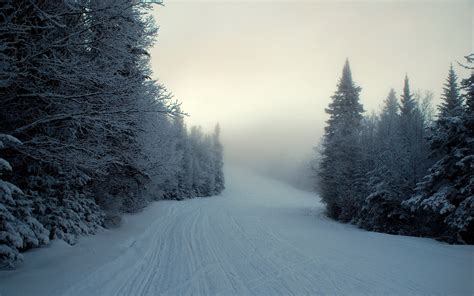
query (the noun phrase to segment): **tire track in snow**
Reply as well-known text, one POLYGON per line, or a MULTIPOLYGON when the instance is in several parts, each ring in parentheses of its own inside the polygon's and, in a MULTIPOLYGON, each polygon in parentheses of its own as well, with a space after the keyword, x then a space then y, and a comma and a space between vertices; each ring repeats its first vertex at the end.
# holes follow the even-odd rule
MULTIPOLYGON (((256 288, 274 281, 285 271, 291 272, 292 268, 305 264, 309 262, 304 255, 296 251, 282 239, 276 235, 258 219, 251 225, 250 229, 253 229, 255 234, 254 236, 249 235, 249 227, 244 227, 237 221, 233 215, 227 212, 228 219, 231 223, 236 231, 228 231, 232 233, 239 233, 243 238, 245 248, 253 250, 251 257, 244 259, 244 262, 248 262, 250 266, 259 271, 259 275, 255 274, 251 279, 247 279, 246 284, 246 288, 254 294, 258 294, 256 288), (269 250, 265 247, 269 245, 274 247, 275 250, 269 250), (284 258, 285 264, 281 264, 281 258, 284 258), (266 266, 267 270, 261 268, 266 266)), ((279 283, 273 283, 280 286, 277 294, 291 294, 291 290, 285 283, 285 279, 281 279, 279 283)), ((246 268, 249 272, 253 269, 246 268)), ((312 261, 316 261, 313 257, 312 261)))
POLYGON ((131 242, 126 245, 126 248, 122 254, 114 260, 104 265, 99 267, 64 293, 61 295, 129 295, 143 292, 143 288, 150 277, 151 271, 157 263, 160 251, 166 244, 162 236, 170 231, 169 226, 172 222, 175 214, 175 204, 170 204, 170 208, 165 216, 159 217, 131 242), (108 279, 107 282, 103 282, 105 273, 108 279))
MULTIPOLYGON (((154 210, 125 220, 124 227, 116 232, 112 231, 81 241, 80 245, 63 249, 48 248, 36 250, 37 257, 53 258, 52 262, 38 260, 32 266, 0 278, 0 287, 4 295, 101 295, 323 295, 474 295, 472 283, 474 250, 471 246, 452 246, 429 240, 367 232, 329 220, 323 214, 322 206, 313 195, 244 171, 230 170, 228 189, 219 197, 172 202, 159 202, 146 210, 154 210), (53 261, 57 251, 64 252, 59 261, 53 261), (117 245, 103 244, 109 236, 117 245)), ((35 251, 29 254, 34 260, 35 251)))
MULTIPOLYGON (((309 207, 309 194, 299 192, 289 188, 267 186, 262 180, 262 189, 245 186, 245 182, 239 181, 239 191, 230 193, 230 197, 219 197, 170 202, 163 205, 169 208, 142 232, 126 244, 126 248, 119 257, 92 271, 89 276, 80 280, 63 295, 254 295, 345 295, 349 294, 368 295, 394 295, 433 294, 434 289, 426 282, 399 275, 409 271, 407 264, 413 257, 401 255, 401 261, 387 260, 383 257, 374 258, 373 251, 378 256, 386 256, 384 249, 375 243, 386 242, 378 238, 379 234, 368 233, 332 221, 318 215, 309 216, 302 209, 309 207), (305 195, 307 199, 298 204, 298 200, 293 201, 293 194, 305 195), (296 235, 288 234, 288 230, 292 231, 307 226, 311 226, 296 235), (286 223, 290 224, 289 229, 279 229, 286 223), (309 240, 304 236, 317 236, 309 240), (275 198, 276 205, 272 204, 274 194, 275 198), (287 201, 282 201, 282 197, 287 197, 287 201), (388 262, 386 266, 379 262, 388 262)), ((416 252, 427 248, 434 255, 449 252, 448 247, 409 239, 384 236, 385 239, 405 250, 416 252)), ((466 254, 450 252, 449 260, 455 263, 466 254)), ((321 213, 320 208, 310 208, 314 213, 321 213)), ((392 248, 392 255, 399 256, 398 250, 392 248)))
POLYGON ((183 217, 179 223, 176 223, 176 227, 167 238, 168 246, 161 254, 164 264, 161 266, 156 266, 156 271, 153 277, 151 294, 161 294, 159 295, 174 294, 169 291, 176 290, 179 286, 184 286, 188 283, 197 283, 189 280, 197 277, 210 268, 202 267, 197 261, 199 254, 195 251, 199 249, 200 242, 198 237, 195 235, 200 226, 199 222, 202 218, 202 212, 199 206, 183 217))

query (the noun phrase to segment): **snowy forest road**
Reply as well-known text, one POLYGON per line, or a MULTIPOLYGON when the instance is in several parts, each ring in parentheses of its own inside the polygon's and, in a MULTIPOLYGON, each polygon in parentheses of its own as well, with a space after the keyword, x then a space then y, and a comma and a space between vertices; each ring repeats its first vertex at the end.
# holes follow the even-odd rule
POLYGON ((223 196, 182 201, 166 201, 155 203, 140 214, 126 217, 123 227, 83 239, 78 245, 72 247, 56 242, 53 246, 26 253, 26 261, 17 271, 0 271, 0 294, 9 295, 310 295, 472 295, 474 291, 473 282, 474 250, 473 246, 453 246, 429 239, 398 236, 369 232, 328 220, 323 214, 323 207, 314 195, 240 169, 230 169, 226 174, 227 188, 223 196))

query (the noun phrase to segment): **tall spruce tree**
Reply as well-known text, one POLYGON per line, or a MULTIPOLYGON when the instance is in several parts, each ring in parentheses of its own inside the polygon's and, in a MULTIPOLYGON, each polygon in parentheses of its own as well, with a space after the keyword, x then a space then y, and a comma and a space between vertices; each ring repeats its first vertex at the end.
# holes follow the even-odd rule
POLYGON ((179 153, 176 191, 175 195, 177 199, 181 199, 188 198, 192 196, 192 182, 191 178, 192 174, 192 153, 188 137, 187 129, 184 120, 183 116, 176 116, 173 121, 174 123, 177 139, 176 151, 179 153))
POLYGON ((330 117, 325 128, 325 132, 322 149, 322 157, 320 171, 320 180, 321 196, 327 207, 327 212, 329 216, 342 221, 350 221, 355 215, 361 203, 361 197, 355 189, 360 181, 360 173, 361 151, 358 140, 362 119, 363 107, 359 100, 359 94, 362 89, 353 82, 349 61, 346 60, 335 94, 332 97, 332 101, 326 111, 330 117))
POLYGON ((413 95, 410 90, 409 79, 407 74, 404 81, 403 92, 401 96, 400 113, 400 114, 403 120, 404 116, 405 118, 410 119, 415 111, 416 105, 413 95))
POLYGON ((400 161, 401 169, 404 173, 404 177, 401 181, 401 189, 402 199, 408 199, 413 193, 417 183, 425 175, 428 163, 426 153, 428 149, 428 145, 426 140, 425 125, 425 121, 417 102, 410 90, 408 76, 405 76, 403 91, 401 96, 399 129, 398 129, 400 145, 400 161))
POLYGON ((380 122, 378 132, 378 136, 388 141, 394 141, 396 137, 396 132, 398 128, 399 120, 398 101, 395 90, 392 88, 389 93, 384 103, 384 107, 380 116, 380 122))
POLYGON ((449 70, 447 79, 445 84, 443 88, 442 101, 439 107, 439 113, 438 118, 440 119, 448 117, 454 117, 462 115, 464 109, 462 96, 461 96, 457 80, 458 78, 454 70, 452 64, 449 70))
POLYGON ((215 194, 221 193, 225 188, 225 181, 223 169, 224 162, 223 161, 223 146, 220 140, 221 129, 219 124, 216 124, 214 132, 212 136, 213 149, 214 159, 214 163, 215 185, 215 194))
MULTIPOLYGON (((430 141, 432 153, 440 159, 429 169, 429 173, 418 185, 416 194, 403 204, 417 214, 423 226, 423 235, 433 236, 454 243, 474 243, 473 227, 474 207, 474 150, 473 113, 472 104, 464 106, 462 102, 463 98, 459 95, 459 90, 455 73, 451 67, 443 92, 441 105, 439 107, 439 115, 435 125, 435 135, 430 141)), ((473 101, 474 91, 474 74, 462 81, 465 92, 464 97, 467 103, 473 101)))
POLYGON ((374 169, 368 172, 368 182, 369 192, 359 216, 358 225, 369 230, 399 234, 408 232, 405 228, 410 218, 409 213, 401 207, 401 200, 403 200, 399 184, 403 183, 405 173, 400 165, 401 152, 399 131, 400 125, 399 105, 397 99, 395 91, 391 89, 386 99, 377 125, 375 139, 374 143, 375 147, 371 157, 374 163, 374 169))

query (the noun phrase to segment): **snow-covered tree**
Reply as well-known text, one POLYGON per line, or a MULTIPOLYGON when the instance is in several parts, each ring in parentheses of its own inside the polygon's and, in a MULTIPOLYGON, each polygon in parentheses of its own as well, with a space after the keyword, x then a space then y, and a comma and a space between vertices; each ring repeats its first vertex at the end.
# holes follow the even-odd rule
POLYGON ((413 193, 417 183, 421 180, 430 164, 427 157, 429 149, 426 139, 426 129, 424 117, 419 106, 419 102, 416 101, 410 90, 408 77, 406 75, 401 97, 400 112, 399 136, 400 144, 400 161, 401 169, 404 173, 404 177, 400 184, 401 198, 405 200, 409 198, 413 193))
MULTIPOLYGON (((179 106, 161 84, 151 79, 150 58, 148 51, 156 36, 157 28, 149 12, 149 1, 119 0, 89 1, 46 0, 42 1, 17 1, 9 0, 0 5, 3 23, 0 27, 0 106, 0 133, 12 135, 23 140, 23 144, 7 151, 1 159, 6 168, 13 166, 15 171, 9 174, 8 181, 23 189, 22 193, 14 187, 7 185, 0 204, 11 213, 24 213, 24 217, 32 216, 49 231, 50 239, 59 238, 74 244, 78 236, 94 233, 103 226, 117 225, 121 213, 139 211, 152 199, 194 197, 191 175, 200 175, 199 186, 202 195, 212 195, 215 187, 211 172, 213 166, 211 137, 201 137, 195 152, 183 124, 174 119, 180 116, 179 106), (192 169, 191 164, 195 155, 199 163, 192 169), (22 196, 12 201, 11 194, 22 196)), ((26 242, 16 250, 22 250, 43 243, 43 239, 35 243, 26 242)))
POLYGON ((363 107, 359 101, 359 94, 362 89, 354 84, 348 60, 346 60, 335 94, 332 97, 332 101, 326 111, 330 117, 325 128, 325 133, 323 141, 322 158, 320 166, 320 181, 321 197, 327 206, 328 216, 344 221, 349 221, 354 217, 358 210, 361 203, 361 198, 360 193, 355 189, 360 181, 361 173, 360 165, 362 157, 359 142, 359 136, 362 120, 363 107))
POLYGON ((218 194, 222 192, 225 188, 225 179, 223 169, 224 164, 223 157, 223 146, 220 140, 221 129, 219 124, 216 124, 214 132, 212 136, 212 143, 213 147, 212 148, 214 159, 214 177, 215 183, 214 194, 218 194))
POLYGON ((423 224, 423 235, 435 236, 440 239, 455 243, 474 243, 473 229, 474 205, 474 141, 473 110, 472 105, 463 105, 463 96, 466 101, 473 101, 474 80, 473 75, 463 81, 464 95, 460 95, 456 76, 451 66, 448 76, 447 81, 443 89, 442 102, 439 108, 438 118, 435 123, 433 136, 430 140, 432 155, 440 159, 429 169, 429 173, 419 184, 416 192, 413 197, 403 204, 409 208, 418 215, 423 224))
POLYGON ((97 114, 87 114, 84 109, 89 106, 86 102, 91 95, 85 86, 97 77, 91 74, 92 68, 85 58, 84 36, 78 32, 84 32, 86 24, 82 19, 80 3, 67 3, 63 1, 43 1, 39 2, 9 1, 9 5, 1 5, 2 13, 7 21, 4 29, 9 32, 1 35, 5 45, 2 49, 9 58, 8 64, 15 74, 8 80, 12 83, 0 91, 6 95, 2 99, 3 108, 0 112, 2 130, 21 138, 24 144, 9 155, 9 160, 17 169, 12 178, 34 202, 34 215, 51 231, 51 237, 60 237, 69 231, 74 232, 78 229, 84 229, 84 225, 97 224, 88 220, 90 212, 97 208, 92 197, 84 204, 76 198, 85 194, 83 185, 91 176, 86 172, 100 166, 90 160, 97 160, 92 149, 94 143, 81 141, 88 132, 86 128, 97 114))
POLYGON ((439 108, 438 120, 447 117, 455 117, 463 115, 464 109, 463 99, 460 94, 459 87, 457 82, 458 78, 454 70, 452 64, 449 70, 447 79, 445 84, 443 88, 442 101, 439 108))
POLYGON ((183 152, 180 145, 182 140, 180 136, 181 131, 177 128, 176 120, 162 114, 143 114, 144 118, 149 118, 144 123, 143 130, 139 133, 140 137, 140 141, 144 153, 140 165, 146 173, 150 176, 152 189, 154 187, 152 199, 159 199, 163 198, 170 199, 176 199, 181 193, 177 192, 178 182, 179 184, 178 176, 180 173, 180 166, 183 156, 183 152))
POLYGON ((401 206, 401 202, 403 198, 400 185, 404 183, 405 173, 400 165, 401 153, 401 149, 399 132, 400 124, 399 106, 395 91, 391 89, 386 99, 377 125, 373 143, 373 148, 369 157, 373 160, 373 169, 367 172, 368 180, 368 193, 361 211, 358 218, 357 224, 362 227, 370 230, 393 233, 407 233, 403 229, 406 224, 408 227, 409 214, 401 206))
MULTIPOLYGON (((362 107, 358 102, 359 89, 353 83, 347 62, 330 107, 326 111, 330 116, 320 150, 321 160, 318 168, 320 185, 318 189, 331 217, 344 221, 350 221, 366 229, 388 233, 429 236, 455 243, 474 243, 474 237, 474 162, 474 74, 463 80, 460 89, 452 65, 443 89, 442 102, 438 108, 439 112, 435 121, 434 112, 431 103, 433 95, 430 91, 411 93, 408 77, 405 78, 400 104, 394 90, 390 91, 379 116, 374 115, 362 117, 362 107)), ((468 63, 474 63, 474 53, 467 57, 468 63)), ((463 66, 472 70, 473 66, 463 66)))
POLYGON ((176 151, 178 155, 177 172, 176 180, 177 184, 175 190, 175 199, 181 199, 193 197, 192 182, 192 174, 193 176, 192 167, 192 151, 190 143, 186 126, 184 122, 183 116, 176 116, 174 119, 174 125, 176 133, 177 141, 176 147, 176 151))
POLYGON ((400 105, 393 88, 389 93, 377 124, 375 140, 372 144, 376 147, 370 151, 373 162, 373 169, 367 172, 368 180, 368 192, 358 218, 357 224, 365 229, 398 234, 414 234, 415 217, 412 213, 402 206, 403 202, 410 198, 416 187, 417 182, 422 178, 431 162, 428 158, 428 145, 426 139, 426 129, 430 125, 431 111, 430 102, 431 94, 427 93, 423 96, 420 92, 415 95, 411 93, 407 76, 404 85, 400 105))
MULTIPOLYGON (((49 232, 32 216, 32 204, 19 188, 7 181, 2 179, 2 175, 6 172, 11 172, 13 167, 4 159, 0 157, 0 268, 9 268, 13 267, 15 262, 23 259, 19 251, 45 244, 49 241, 49 232)), ((19 140, 9 135, 4 134, 0 134, 0 150, 21 145, 19 140)))
POLYGON ((0 74, 0 91, 2 95, 0 113, 0 132, 9 133, 22 139, 24 144, 9 153, 7 159, 16 169, 12 179, 34 203, 34 216, 50 230, 51 238, 62 238, 73 243, 77 235, 93 233, 103 224, 103 214, 96 202, 109 195, 97 195, 97 188, 101 188, 112 175, 121 177, 127 192, 117 198, 133 207, 137 206, 137 195, 132 189, 143 174, 133 159, 142 152, 137 139, 143 112, 168 113, 173 112, 173 105, 157 94, 162 88, 150 79, 149 57, 146 51, 152 43, 156 30, 146 12, 147 5, 128 0, 110 1, 30 1, 8 1, 0 6, 6 24, 0 28, 2 67, 0 74))

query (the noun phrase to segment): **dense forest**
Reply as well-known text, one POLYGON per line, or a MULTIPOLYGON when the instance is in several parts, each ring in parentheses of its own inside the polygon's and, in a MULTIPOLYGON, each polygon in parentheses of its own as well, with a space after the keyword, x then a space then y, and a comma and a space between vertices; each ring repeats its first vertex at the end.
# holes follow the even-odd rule
POLYGON ((14 263, 22 258, 21 251, 45 245, 52 239, 62 239, 71 244, 75 243, 79 236, 93 234, 103 227, 119 226, 122 213, 138 212, 152 200, 212 196, 224 190, 223 161, 223 148, 220 141, 220 129, 218 125, 213 133, 205 134, 199 126, 187 129, 180 106, 162 84, 152 79, 148 52, 157 35, 157 27, 149 13, 150 5, 135 0, 75 1, 42 0, 38 1, 3 1, 0 8, 0 267, 13 267, 14 263))
POLYGON ((474 244, 474 77, 473 70, 474 54, 466 56, 466 62, 458 65, 471 70, 471 75, 459 81, 452 65, 449 70, 437 114, 433 114, 429 102, 432 94, 411 93, 409 79, 405 77, 403 89, 399 98, 393 88, 389 92, 380 114, 364 115, 364 110, 359 97, 361 89, 353 80, 348 60, 346 62, 336 91, 326 112, 329 116, 319 152, 317 187, 326 206, 328 216, 343 222, 349 222, 369 230, 397 234, 431 237, 451 243, 474 244))

